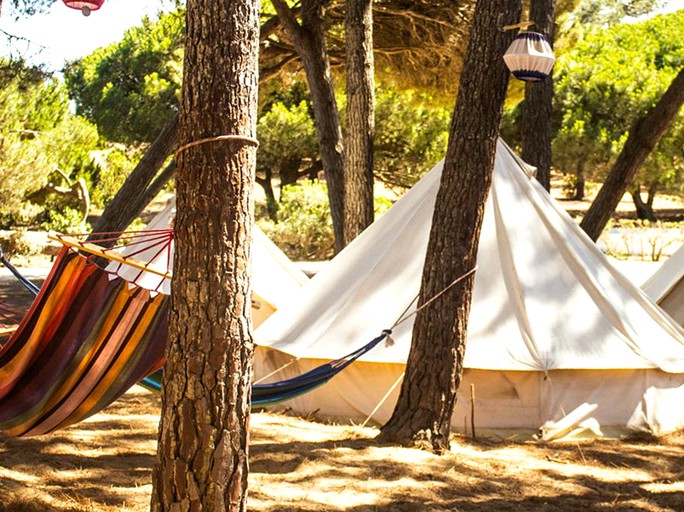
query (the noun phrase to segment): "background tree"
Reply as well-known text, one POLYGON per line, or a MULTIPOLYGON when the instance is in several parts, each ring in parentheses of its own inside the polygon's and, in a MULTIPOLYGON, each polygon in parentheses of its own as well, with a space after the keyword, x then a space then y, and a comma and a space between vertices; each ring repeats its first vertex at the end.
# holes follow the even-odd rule
MULTIPOLYGON (((153 109, 144 113, 148 105, 155 105, 154 92, 144 86, 149 75, 168 76, 178 91, 180 86, 177 75, 163 70, 178 67, 178 52, 164 50, 175 46, 158 42, 175 38, 177 22, 162 21, 150 30, 129 31, 124 40, 71 65, 70 70, 73 97, 83 112, 93 112, 93 119, 112 122, 105 130, 109 133, 121 132, 119 139, 126 141, 145 139, 139 146, 148 150, 94 225, 94 231, 121 231, 137 217, 145 205, 173 173, 173 163, 164 166, 176 143, 174 130, 163 130, 151 145, 147 146, 154 129, 141 138, 139 129, 132 125, 105 101, 110 88, 105 85, 126 75, 126 81, 119 84, 119 89, 125 90, 133 99, 121 98, 122 109, 139 108, 138 117, 158 121, 153 109), (140 46, 156 53, 154 57, 139 59, 133 54, 131 62, 143 61, 154 65, 129 68, 125 57, 137 46, 133 42, 138 38, 150 38, 152 41, 141 41, 140 46), (100 70, 101 76, 95 77, 95 69, 100 70)), ((311 115, 312 109, 307 88, 297 72, 281 72, 277 78, 261 82, 260 97, 259 138, 261 142, 257 160, 257 182, 265 189, 267 204, 266 211, 271 220, 286 223, 270 233, 286 243, 284 247, 302 247, 300 240, 307 235, 294 218, 291 223, 285 216, 296 213, 296 204, 312 204, 307 201, 290 203, 281 216, 277 215, 279 197, 277 187, 285 187, 304 177, 315 180, 322 167, 311 115)), ((376 177, 392 188, 404 189, 410 186, 442 156, 445 147, 449 112, 441 105, 442 99, 414 90, 405 90, 387 85, 378 88, 375 164, 376 177)), ((323 244, 314 250, 293 249, 291 256, 329 257, 327 221, 319 224, 322 229, 311 234, 312 240, 319 240, 323 244)), ((271 29, 270 17, 261 27, 262 42, 271 29)), ((337 98, 344 124, 345 98, 341 93, 337 98)), ((310 212, 330 212, 317 206, 304 208, 310 212)), ((138 147, 136 143, 130 142, 128 147, 138 147)), ((262 56, 261 68, 267 67, 262 56)))
POLYGON ((635 18, 651 12, 662 4, 662 0, 582 0, 572 12, 570 17, 575 25, 589 25, 608 26, 617 24, 623 22, 628 17, 635 18))
MULTIPOLYGON (((615 26, 604 30, 594 30, 586 34, 584 39, 576 44, 573 51, 561 57, 556 67, 555 110, 558 126, 554 142, 554 165, 563 172, 574 173, 580 185, 587 179, 602 181, 615 160, 628 136, 630 127, 660 98, 684 62, 684 42, 678 34, 679 28, 684 21, 684 11, 658 17, 641 23, 615 26)), ((658 182, 651 172, 648 182, 654 185, 658 182)), ((661 148, 657 145, 653 158, 658 158, 661 148)), ((580 186, 575 196, 580 199, 583 194, 580 186)), ((667 174, 663 178, 663 187, 668 183, 667 174)))
POLYGON ((633 125, 621 152, 601 188, 597 196, 583 218, 580 226, 594 241, 598 239, 622 197, 629 187, 642 164, 651 153, 658 142, 670 125, 684 103, 684 66, 662 97, 646 114, 633 125))
POLYGON ((258 127, 260 146, 257 162, 257 170, 256 181, 261 185, 265 192, 268 217, 274 221, 278 221, 278 201, 274 187, 274 178, 279 177, 280 190, 295 183, 304 175, 316 180, 318 172, 321 168, 314 124, 309 112, 309 105, 305 100, 291 106, 279 101, 270 106, 259 118, 258 127))
MULTIPOLYGON (((29 16, 37 13, 46 11, 51 5, 58 0, 5 0, 5 5, 10 7, 16 15, 27 15, 29 16)), ((2 10, 2 0, 0 0, 0 10, 2 10)))
POLYGON ((94 127, 71 112, 66 90, 60 82, 37 68, 28 66, 23 62, 0 60, 0 213, 5 219, 20 223, 40 220, 47 198, 37 193, 48 185, 50 176, 58 169, 66 176, 77 179, 79 172, 91 164, 90 151, 98 145, 98 134, 94 127), (27 201, 32 198, 33 206, 27 201))
POLYGON ((343 228, 345 247, 373 222, 374 216, 374 165, 375 91, 372 20, 372 0, 347 0, 345 31, 347 64, 346 69, 347 116, 345 142, 344 228, 343 228))
POLYGON ((153 200, 175 173, 175 161, 171 161, 164 167, 172 152, 177 148, 178 138, 178 117, 174 116, 164 127, 157 139, 148 148, 138 163, 123 183, 102 213, 94 227, 93 234, 108 232, 117 232, 124 231, 140 214, 149 203, 153 200))
POLYGON ((256 159, 255 134, 257 117, 259 2, 214 0, 193 0, 187 6, 187 39, 184 63, 183 91, 179 121, 179 139, 186 147, 178 156, 176 238, 169 344, 167 348, 157 462, 153 478, 152 509, 156 511, 246 511, 248 433, 253 347, 252 343, 250 295, 251 227, 253 223, 253 177, 256 159), (229 140, 205 140, 226 135, 243 137, 229 140))
POLYGON ((667 132, 656 145, 656 150, 647 158, 639 172, 640 181, 634 181, 629 189, 636 208, 638 218, 653 221, 657 220, 653 207, 655 197, 657 192, 664 192, 676 195, 684 194, 684 159, 682 153, 682 142, 684 138, 684 117, 681 110, 667 132), (647 194, 643 198, 643 192, 647 194))
POLYGON ((321 0, 303 0, 301 6, 301 19, 298 21, 294 13, 283 0, 271 0, 287 36, 295 48, 302 61, 309 87, 323 169, 325 173, 335 238, 335 251, 340 252, 344 246, 344 153, 341 126, 335 95, 332 73, 326 45, 324 26, 325 6, 321 0))
POLYGON ((448 448, 451 419, 461 376, 474 278, 472 274, 444 293, 456 280, 471 271, 475 266, 485 201, 490 189, 499 126, 509 75, 502 58, 514 35, 502 32, 501 27, 520 21, 521 5, 518 0, 478 0, 452 122, 444 168, 435 206, 418 304, 420 308, 432 299, 437 298, 418 312, 414 325, 412 345, 407 362, 406 373, 393 415, 381 431, 380 439, 405 443, 423 439, 436 451, 441 452, 448 448))
POLYGON ((127 29, 121 41, 99 49, 76 62, 70 63, 65 70, 65 79, 71 95, 75 100, 76 112, 96 124, 101 134, 110 141, 128 144, 152 143, 157 138, 166 124, 177 115, 181 81, 185 23, 182 11, 159 14, 159 19, 142 18, 141 25, 127 29))
MULTIPOLYGON (((522 159, 537 168, 536 178, 546 190, 550 191, 551 181, 552 147, 552 123, 553 79, 551 75, 545 80, 538 82, 526 82, 522 121, 522 159)), ((555 0, 531 0, 529 10, 529 19, 536 24, 532 29, 545 35, 549 43, 553 47, 555 28, 555 0)))

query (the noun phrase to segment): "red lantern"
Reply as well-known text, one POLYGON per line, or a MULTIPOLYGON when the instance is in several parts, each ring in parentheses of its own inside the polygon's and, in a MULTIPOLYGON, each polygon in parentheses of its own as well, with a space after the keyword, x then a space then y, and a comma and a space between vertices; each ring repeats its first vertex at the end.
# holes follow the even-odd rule
POLYGON ((91 12, 99 9, 103 4, 105 0, 62 0, 67 7, 81 10, 84 16, 89 16, 91 12))

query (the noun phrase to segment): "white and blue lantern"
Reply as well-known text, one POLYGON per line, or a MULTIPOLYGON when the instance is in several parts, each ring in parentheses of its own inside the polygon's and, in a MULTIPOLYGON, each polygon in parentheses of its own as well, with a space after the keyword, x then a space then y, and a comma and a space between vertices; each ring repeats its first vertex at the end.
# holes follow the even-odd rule
POLYGON ((503 57, 507 66, 516 78, 523 81, 537 82, 546 79, 550 74, 555 62, 555 57, 551 47, 544 35, 536 32, 521 32, 511 44, 503 57))

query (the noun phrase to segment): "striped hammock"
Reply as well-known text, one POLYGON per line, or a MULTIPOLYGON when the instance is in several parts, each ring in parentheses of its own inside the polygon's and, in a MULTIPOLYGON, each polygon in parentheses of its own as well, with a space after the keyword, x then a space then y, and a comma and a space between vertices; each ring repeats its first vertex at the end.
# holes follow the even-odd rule
MULTIPOLYGON (((128 243, 108 247, 86 241, 85 236, 56 236, 63 246, 49 275, 19 327, 0 350, 0 431, 9 436, 28 436, 45 434, 81 421, 103 409, 137 382, 157 391, 161 389, 161 371, 168 334, 168 300, 173 234, 171 230, 151 230, 99 239, 107 245, 114 239, 128 243)), ((273 383, 253 385, 253 405, 264 405, 288 399, 307 392, 325 383, 384 339, 390 332, 384 333, 347 356, 325 364, 295 378, 273 383)))
POLYGON ((104 408, 140 380, 161 367, 167 335, 167 296, 138 287, 132 287, 123 279, 111 279, 111 274, 80 254, 70 251, 65 247, 60 252, 51 272, 26 316, 0 353, 0 430, 11 436, 44 434, 82 420, 104 408))

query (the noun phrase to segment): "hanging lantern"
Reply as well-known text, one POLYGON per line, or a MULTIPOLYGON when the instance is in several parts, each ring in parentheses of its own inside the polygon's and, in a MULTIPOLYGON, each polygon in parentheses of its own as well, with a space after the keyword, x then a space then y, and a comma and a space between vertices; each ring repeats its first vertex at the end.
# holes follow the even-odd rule
POLYGON ((99 9, 103 4, 105 0, 62 0, 67 7, 81 10, 84 16, 89 16, 91 12, 99 9))
POLYGON ((550 74, 555 62, 555 57, 550 45, 543 34, 535 32, 521 32, 511 44, 503 57, 507 66, 516 78, 523 81, 537 82, 546 79, 550 74))

